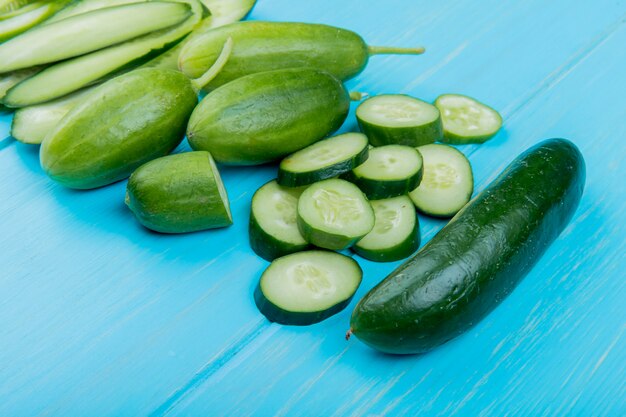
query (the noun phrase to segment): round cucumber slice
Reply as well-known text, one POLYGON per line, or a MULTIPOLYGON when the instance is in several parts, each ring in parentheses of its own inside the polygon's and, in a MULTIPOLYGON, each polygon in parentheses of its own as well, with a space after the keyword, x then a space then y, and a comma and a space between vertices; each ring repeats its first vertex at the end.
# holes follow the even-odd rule
POLYGON ((297 205, 299 196, 303 192, 304 188, 289 188, 281 186, 273 179, 257 190, 252 198, 249 228, 249 237, 251 247, 257 255, 269 261, 282 256, 307 249, 309 245, 302 236, 298 229, 297 222, 297 205))
POLYGON ((298 202, 297 219, 299 230, 307 241, 319 247, 334 250, 340 250, 348 248, 372 230, 375 221, 373 209, 362 192, 354 184, 340 179, 328 179, 312 185, 303 192, 298 202))
POLYGON ((450 217, 457 213, 470 199, 473 191, 473 176, 471 166, 464 154, 451 146, 440 144, 430 144, 418 148, 424 160, 424 175, 419 186, 409 194, 416 207, 423 213, 437 217, 450 217))
POLYGON ((370 201, 375 214, 375 225, 371 232, 352 247, 353 251, 364 258, 378 262, 387 262, 400 260, 409 256, 419 248, 420 238, 419 223, 414 205, 408 196, 401 196, 388 199, 370 201))
POLYGON ((467 96, 454 94, 445 94, 438 97, 434 105, 440 110, 442 117, 444 132, 444 137, 442 141, 453 144, 482 143, 493 137, 502 126, 502 119, 499 113, 494 109, 467 96))
POLYGON ((297 253, 278 258, 263 272, 254 294, 256 304, 261 313, 270 321, 290 325, 307 325, 319 322, 343 310, 349 303, 360 284, 362 279, 362 271, 356 261, 349 257, 333 252, 316 250, 297 253))
POLYGON ((402 145, 388 145, 370 149, 368 160, 346 175, 347 179, 355 183, 371 200, 389 198, 406 194, 417 187, 421 181, 423 161, 419 152, 414 148, 402 145))
POLYGON ((399 144, 413 147, 436 142, 442 138, 442 124, 439 110, 431 104, 407 95, 393 94, 375 96, 364 101, 356 109, 357 119, 362 132, 369 138, 371 145, 380 146, 388 144, 399 144))
POLYGON ((301 186, 337 176, 350 170, 363 163, 368 158, 368 140, 365 135, 357 133, 347 133, 320 141, 292 154, 281 161, 278 173, 278 183, 287 186, 301 186))

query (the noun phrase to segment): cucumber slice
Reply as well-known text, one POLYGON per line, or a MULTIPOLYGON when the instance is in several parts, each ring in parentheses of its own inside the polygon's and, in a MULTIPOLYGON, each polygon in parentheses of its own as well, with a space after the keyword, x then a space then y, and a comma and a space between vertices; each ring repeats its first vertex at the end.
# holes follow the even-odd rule
MULTIPOLYGON (((58 1, 53 1, 31 10, 13 17, 0 21, 0 42, 6 41, 24 32, 43 21, 63 7, 68 2, 58 1)), ((4 63, 1 59, 0 63, 4 63)))
POLYGON ((113 7, 122 5, 138 3, 143 3, 152 0, 79 0, 71 3, 53 16, 45 21, 42 25, 46 25, 75 16, 101 9, 113 7))
POLYGON ((270 261, 282 256, 307 249, 309 245, 302 236, 298 229, 297 222, 297 209, 298 199, 304 188, 289 188, 280 186, 274 179, 257 190, 252 198, 249 231, 250 246, 258 256, 270 261))
POLYGON ((32 76, 42 69, 39 67, 34 67, 3 74, 0 74, 0 100, 1 102, 8 90, 22 81, 32 76))
POLYGON ((30 144, 41 144, 47 133, 56 127, 60 120, 79 102, 93 89, 91 87, 74 93, 63 98, 42 104, 18 109, 14 114, 11 127, 11 136, 23 143, 30 144))
POLYGON ((352 250, 363 258, 378 262, 389 262, 403 259, 411 255, 419 248, 420 238, 419 223, 414 205, 408 196, 400 196, 389 199, 370 201, 375 214, 375 224, 373 230, 353 246, 352 250))
POLYGON ((502 119, 499 113, 494 109, 467 96, 454 94, 445 94, 438 97, 435 102, 435 106, 440 110, 442 117, 444 133, 443 141, 452 144, 483 143, 494 136, 502 126, 502 119))
POLYGON ((450 217, 457 213, 470 199, 473 191, 473 176, 471 166, 464 154, 451 146, 439 144, 424 145, 418 149, 424 159, 424 176, 419 186, 409 194, 416 207, 423 213, 437 217, 450 217))
POLYGON ((362 281, 362 270, 354 259, 337 253, 326 251, 306 251, 289 255, 276 259, 263 273, 254 294, 255 302, 260 312, 270 321, 290 325, 307 325, 319 322, 343 310, 349 303, 362 281))
POLYGON ((407 95, 393 94, 375 96, 364 101, 356 109, 357 119, 362 132, 366 134, 373 146, 380 146, 390 144, 399 144, 413 147, 431 143, 440 140, 442 136, 442 124, 439 110, 433 105, 407 95))
MULTIPOLYGON (((220 27, 241 20, 251 11, 257 0, 201 0, 210 11, 211 15, 208 19, 210 19, 210 28, 220 27)), ((200 30, 205 30, 210 29, 203 25, 200 30)))
POLYGON ((45 102, 58 98, 99 81, 102 81, 127 69, 131 69, 149 59, 155 54, 169 48, 190 32, 201 21, 204 10, 202 4, 197 0, 180 0, 192 8, 193 14, 181 24, 170 29, 166 29, 117 45, 94 52, 53 65, 16 85, 8 91, 3 100, 4 104, 11 107, 22 107, 45 102))
POLYGON ((366 136, 358 133, 348 133, 317 142, 303 149, 292 154, 281 161, 278 173, 278 183, 285 186, 302 186, 333 177, 349 171, 364 162, 368 156, 368 140, 366 136))
POLYGON ((359 188, 349 182, 339 179, 328 179, 312 185, 303 192, 298 202, 297 221, 300 231, 307 241, 319 247, 334 250, 342 250, 351 246, 372 230, 375 221, 373 209, 359 188))
POLYGON ((414 148, 402 145, 388 145, 370 149, 368 160, 344 176, 356 185, 366 194, 369 199, 381 199, 394 197, 406 194, 417 187, 421 181, 423 161, 419 152, 414 148))

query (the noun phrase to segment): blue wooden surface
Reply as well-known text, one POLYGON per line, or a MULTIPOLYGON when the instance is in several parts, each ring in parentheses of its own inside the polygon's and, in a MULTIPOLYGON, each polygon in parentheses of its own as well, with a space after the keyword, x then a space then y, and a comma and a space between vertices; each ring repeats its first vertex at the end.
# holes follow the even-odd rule
MULTIPOLYGON (((366 71, 348 84, 351 89, 372 93, 405 92, 430 101, 443 92, 465 93, 492 105, 503 113, 506 128, 488 144, 462 147, 474 166, 477 191, 484 187, 516 155, 541 139, 557 136, 567 137, 579 145, 587 161, 588 180, 583 200, 572 223, 510 297, 474 329, 427 355, 395 358, 376 353, 356 340, 343 341, 352 307, 322 323, 305 328, 285 327, 266 322, 253 305, 252 290, 266 263, 253 255, 248 246, 246 231, 251 193, 275 174, 275 167, 222 169, 236 223, 230 229, 179 236, 164 236, 141 229, 123 204, 124 182, 90 192, 70 191, 47 180, 38 166, 38 149, 4 139, 0 147, 0 416, 161 416, 238 416, 523 415, 626 416, 626 225, 626 185, 626 1, 620 0, 577 1, 553 0, 500 1, 344 0, 260 0, 250 19, 324 22, 357 30, 370 44, 425 45, 429 49, 423 57, 373 57, 366 71)), ((357 299, 399 264, 376 264, 358 259, 366 272, 357 299)), ((423 240, 428 241, 444 222, 421 217, 423 240)), ((0 139, 8 134, 10 115, 0 116, 0 139)), ((342 130, 356 129, 352 115, 342 130)))

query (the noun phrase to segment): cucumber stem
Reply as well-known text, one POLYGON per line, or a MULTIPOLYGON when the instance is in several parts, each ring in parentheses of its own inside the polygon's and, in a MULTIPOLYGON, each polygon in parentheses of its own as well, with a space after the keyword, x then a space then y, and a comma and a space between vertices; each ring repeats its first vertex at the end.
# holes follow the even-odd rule
POLYGON ((349 93, 351 102, 352 101, 360 101, 368 97, 370 95, 369 94, 365 92, 361 92, 355 91, 349 93))
POLYGON ((392 47, 382 46, 368 46, 368 51, 369 55, 388 54, 418 55, 425 53, 425 47, 409 48, 392 47))
POLYGON ((219 56, 213 64, 204 74, 197 78, 191 80, 192 87, 198 92, 204 87, 212 81, 221 71, 227 62, 231 55, 233 46, 233 42, 232 37, 228 37, 224 44, 219 56))

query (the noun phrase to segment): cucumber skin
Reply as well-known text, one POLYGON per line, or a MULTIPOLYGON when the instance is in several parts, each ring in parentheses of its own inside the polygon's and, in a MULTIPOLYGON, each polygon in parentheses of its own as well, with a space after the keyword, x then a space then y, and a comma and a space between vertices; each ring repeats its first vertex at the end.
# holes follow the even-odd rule
POLYGON ((353 157, 319 170, 307 172, 293 172, 279 168, 277 177, 277 181, 279 185, 291 187, 295 187, 307 185, 320 181, 338 176, 349 172, 353 169, 367 160, 369 155, 369 149, 366 145, 361 152, 353 157))
POLYGON ((288 244, 275 238, 264 230, 259 224, 254 215, 254 212, 251 210, 249 225, 249 239, 252 250, 260 257, 270 262, 277 258, 293 253, 303 251, 309 249, 310 245, 308 243, 303 245, 288 244))
POLYGON ((205 89, 209 90, 246 75, 273 70, 300 67, 318 68, 327 71, 342 81, 358 75, 366 66, 369 56, 366 44, 359 35, 351 31, 326 25, 302 23, 249 21, 230 24, 213 30, 189 43, 182 51, 179 60, 180 69, 188 76, 194 78, 199 76, 206 71, 218 56, 226 39, 232 37, 234 44, 233 52, 223 70, 205 89))
POLYGON ((417 254, 394 271, 359 302, 352 315, 351 331, 361 340, 370 346, 384 352, 398 354, 424 353, 461 334, 482 319, 504 299, 530 270, 566 226, 576 210, 583 191, 585 179, 585 164, 582 155, 575 145, 564 139, 551 139, 534 146, 515 159, 504 172, 460 212, 427 244, 417 254))
POLYGON ((249 75, 231 82, 213 91, 203 99, 193 112, 188 124, 187 135, 190 146, 195 150, 208 150, 219 163, 234 165, 258 165, 276 160, 305 147, 329 135, 339 128, 347 116, 350 103, 349 95, 341 82, 326 72, 314 69, 287 69, 249 75))
POLYGON ((346 173, 342 177, 358 186, 368 199, 375 200, 390 198, 405 195, 419 186, 423 177, 423 164, 419 171, 412 176, 404 180, 393 180, 385 181, 360 177, 352 171, 346 173))
POLYGON ((216 184, 216 179, 213 175, 209 161, 210 156, 209 152, 188 152, 162 157, 149 162, 138 168, 131 176, 127 184, 126 204, 142 225, 152 230, 163 233, 185 233, 228 226, 232 224, 232 219, 225 208, 216 184))
POLYGON ((382 250, 372 250, 361 247, 358 242, 350 249, 358 255, 368 260, 376 262, 389 262, 398 261, 406 258, 412 254, 418 249, 421 241, 419 220, 416 213, 416 221, 412 233, 408 235, 406 239, 395 246, 382 250))
POLYGON ((180 143, 184 136, 185 125, 197 101, 197 96, 188 79, 177 71, 156 69, 143 69, 134 71, 111 80, 98 87, 68 113, 42 143, 40 154, 41 166, 50 177, 65 186, 78 189, 96 188, 126 178, 138 167, 146 162, 169 153, 180 143))

